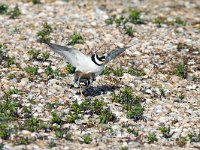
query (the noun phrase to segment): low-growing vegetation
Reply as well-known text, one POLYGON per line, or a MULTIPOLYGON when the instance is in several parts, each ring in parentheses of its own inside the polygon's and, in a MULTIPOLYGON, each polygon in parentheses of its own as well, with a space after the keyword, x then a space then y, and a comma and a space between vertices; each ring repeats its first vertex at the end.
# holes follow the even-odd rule
POLYGON ((71 74, 75 73, 76 68, 74 67, 70 64, 68 64, 66 68, 66 72, 69 74, 71 74))
POLYGON ((45 21, 42 25, 42 29, 37 33, 38 40, 41 42, 50 42, 50 35, 53 31, 52 27, 46 22, 45 21))
POLYGON ((135 121, 139 121, 137 120, 143 119, 143 113, 144 109, 141 104, 141 102, 142 98, 134 95, 132 89, 133 88, 128 87, 124 87, 126 88, 121 89, 119 94, 113 94, 112 99, 112 101, 118 103, 122 104, 123 111, 124 110, 125 110, 127 117, 128 118, 133 119, 135 121))
POLYGON ((122 27, 124 31, 124 33, 132 37, 133 37, 133 35, 135 31, 135 29, 133 29, 133 27, 129 25, 126 24, 128 23, 139 24, 143 24, 144 22, 141 18, 141 12, 139 10, 135 9, 134 9, 132 10, 131 10, 128 17, 127 18, 123 16, 124 15, 118 17, 115 15, 112 16, 105 20, 105 23, 108 25, 112 25, 110 24, 116 23, 114 24, 118 27, 122 27))
POLYGON ((83 142, 86 144, 90 144, 92 141, 91 135, 89 134, 85 134, 83 137, 83 142))
POLYGON ((149 133, 147 137, 149 143, 153 143, 158 141, 158 140, 155 133, 149 133))
POLYGON ((68 72, 64 71, 62 71, 58 68, 54 70, 52 69, 51 65, 50 65, 46 67, 44 73, 45 71, 45 75, 49 77, 48 78, 64 77, 66 76, 67 73, 68 75, 68 72))
POLYGON ((45 61, 49 58, 50 54, 47 52, 42 52, 42 57, 43 61, 45 61))
POLYGON ((21 12, 18 6, 17 5, 12 9, 14 10, 12 10, 7 14, 9 14, 11 19, 15 19, 19 17, 21 14, 21 12))
POLYGON ((171 138, 174 133, 173 131, 171 134, 171 130, 170 127, 165 127, 165 125, 161 125, 161 127, 159 129, 163 135, 163 137, 167 138, 171 138))
POLYGON ((28 75, 33 76, 37 75, 38 73, 38 67, 30 66, 29 66, 25 68, 25 71, 28 75))
POLYGON ((70 36, 69 40, 68 45, 83 44, 84 42, 83 38, 79 32, 73 32, 72 36, 70 36))
POLYGON ((176 144, 180 146, 180 147, 184 147, 187 143, 188 142, 188 138, 186 137, 180 137, 176 139, 176 144))
POLYGON ((6 14, 7 14, 9 6, 5 4, 0 4, 0 13, 1 15, 6 14))
POLYGON ((95 100, 88 99, 86 99, 80 104, 77 102, 71 105, 70 109, 71 109, 70 113, 67 117, 67 121, 70 122, 74 122, 76 118, 77 119, 82 118, 83 115, 86 114, 93 116, 94 114, 99 115, 100 122, 102 123, 115 122, 117 118, 116 117, 112 112, 105 102, 103 100, 93 99, 95 100))
POLYGON ((125 33, 132 37, 133 37, 133 35, 135 31, 131 26, 125 28, 125 33))
POLYGON ((120 68, 116 67, 118 68, 112 69, 114 68, 105 67, 103 74, 107 76, 110 76, 108 75, 113 74, 115 76, 119 77, 123 76, 124 73, 126 73, 136 76, 144 76, 145 74, 143 70, 134 68, 133 67, 129 67, 127 70, 120 68))
POLYGON ((133 9, 132 11, 131 9, 129 16, 129 20, 130 22, 135 24, 139 24, 143 23, 143 20, 141 18, 141 12, 139 10, 135 9, 133 9))
POLYGON ((1 44, 0 45, 0 58, 1 62, 0 60, 0 65, 6 67, 10 67, 15 64, 15 57, 12 56, 12 57, 8 55, 8 51, 5 45, 1 44))
POLYGON ((158 17, 154 19, 153 22, 154 23, 158 26, 156 27, 161 27, 162 25, 167 23, 167 21, 165 17, 158 17))
POLYGON ((41 4, 41 1, 39 0, 32 0, 32 3, 35 4, 41 4))
POLYGON ((28 53, 30 55, 31 59, 33 59, 37 60, 39 55, 40 55, 40 51, 32 48, 32 49, 29 50, 28 53))
POLYGON ((181 63, 177 65, 174 71, 174 74, 182 78, 186 78, 187 76, 187 66, 183 63, 181 63))

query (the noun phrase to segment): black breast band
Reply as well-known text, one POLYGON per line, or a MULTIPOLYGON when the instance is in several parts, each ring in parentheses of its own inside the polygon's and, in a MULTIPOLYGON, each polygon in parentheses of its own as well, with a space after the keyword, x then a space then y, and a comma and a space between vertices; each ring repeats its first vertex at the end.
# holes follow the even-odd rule
MULTIPOLYGON (((95 60, 95 54, 91 56, 92 61, 96 64, 96 65, 101 66, 101 64, 98 64, 95 60)), ((98 59, 98 58, 97 57, 97 59, 98 59)))

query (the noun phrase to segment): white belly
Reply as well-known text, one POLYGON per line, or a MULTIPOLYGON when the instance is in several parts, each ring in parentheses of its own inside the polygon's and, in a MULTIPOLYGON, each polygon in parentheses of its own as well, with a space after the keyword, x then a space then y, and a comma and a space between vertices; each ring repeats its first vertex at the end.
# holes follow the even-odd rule
POLYGON ((88 73, 91 72, 95 73, 96 76, 102 73, 104 68, 104 64, 103 66, 99 66, 94 63, 91 59, 90 59, 86 60, 86 61, 81 63, 80 65, 79 63, 79 67, 75 68, 78 70, 82 72, 88 73))

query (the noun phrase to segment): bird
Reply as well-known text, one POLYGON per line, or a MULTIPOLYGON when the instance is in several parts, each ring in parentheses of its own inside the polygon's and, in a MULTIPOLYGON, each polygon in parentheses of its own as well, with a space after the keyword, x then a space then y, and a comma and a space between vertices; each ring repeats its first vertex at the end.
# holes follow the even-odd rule
POLYGON ((95 53, 91 55, 87 55, 81 52, 80 50, 70 47, 63 46, 56 44, 48 42, 45 43, 49 46, 50 50, 51 49, 56 53, 57 53, 65 58, 64 59, 74 67, 76 68, 74 76, 74 85, 75 85, 80 88, 80 91, 81 97, 85 97, 83 95, 83 91, 91 86, 93 82, 97 76, 101 75, 105 67, 105 65, 122 53, 127 49, 131 47, 132 46, 121 48, 117 48, 108 53, 106 53, 102 55, 100 55, 95 52, 95 53))

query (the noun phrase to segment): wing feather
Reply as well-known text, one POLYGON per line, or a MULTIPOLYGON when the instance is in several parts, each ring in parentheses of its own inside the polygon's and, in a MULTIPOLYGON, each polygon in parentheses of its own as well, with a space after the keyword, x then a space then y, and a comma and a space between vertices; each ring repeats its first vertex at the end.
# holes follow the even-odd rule
POLYGON ((115 49, 109 53, 107 54, 105 60, 106 58, 106 63, 110 62, 111 60, 116 58, 116 57, 122 53, 127 49, 131 47, 130 45, 129 47, 119 48, 115 49))
POLYGON ((68 62, 73 66, 77 68, 80 67, 80 66, 82 62, 82 60, 87 59, 88 59, 88 56, 84 54, 78 50, 70 47, 66 47, 59 45, 51 43, 45 43, 56 53, 57 53, 65 58, 67 62, 68 62))

